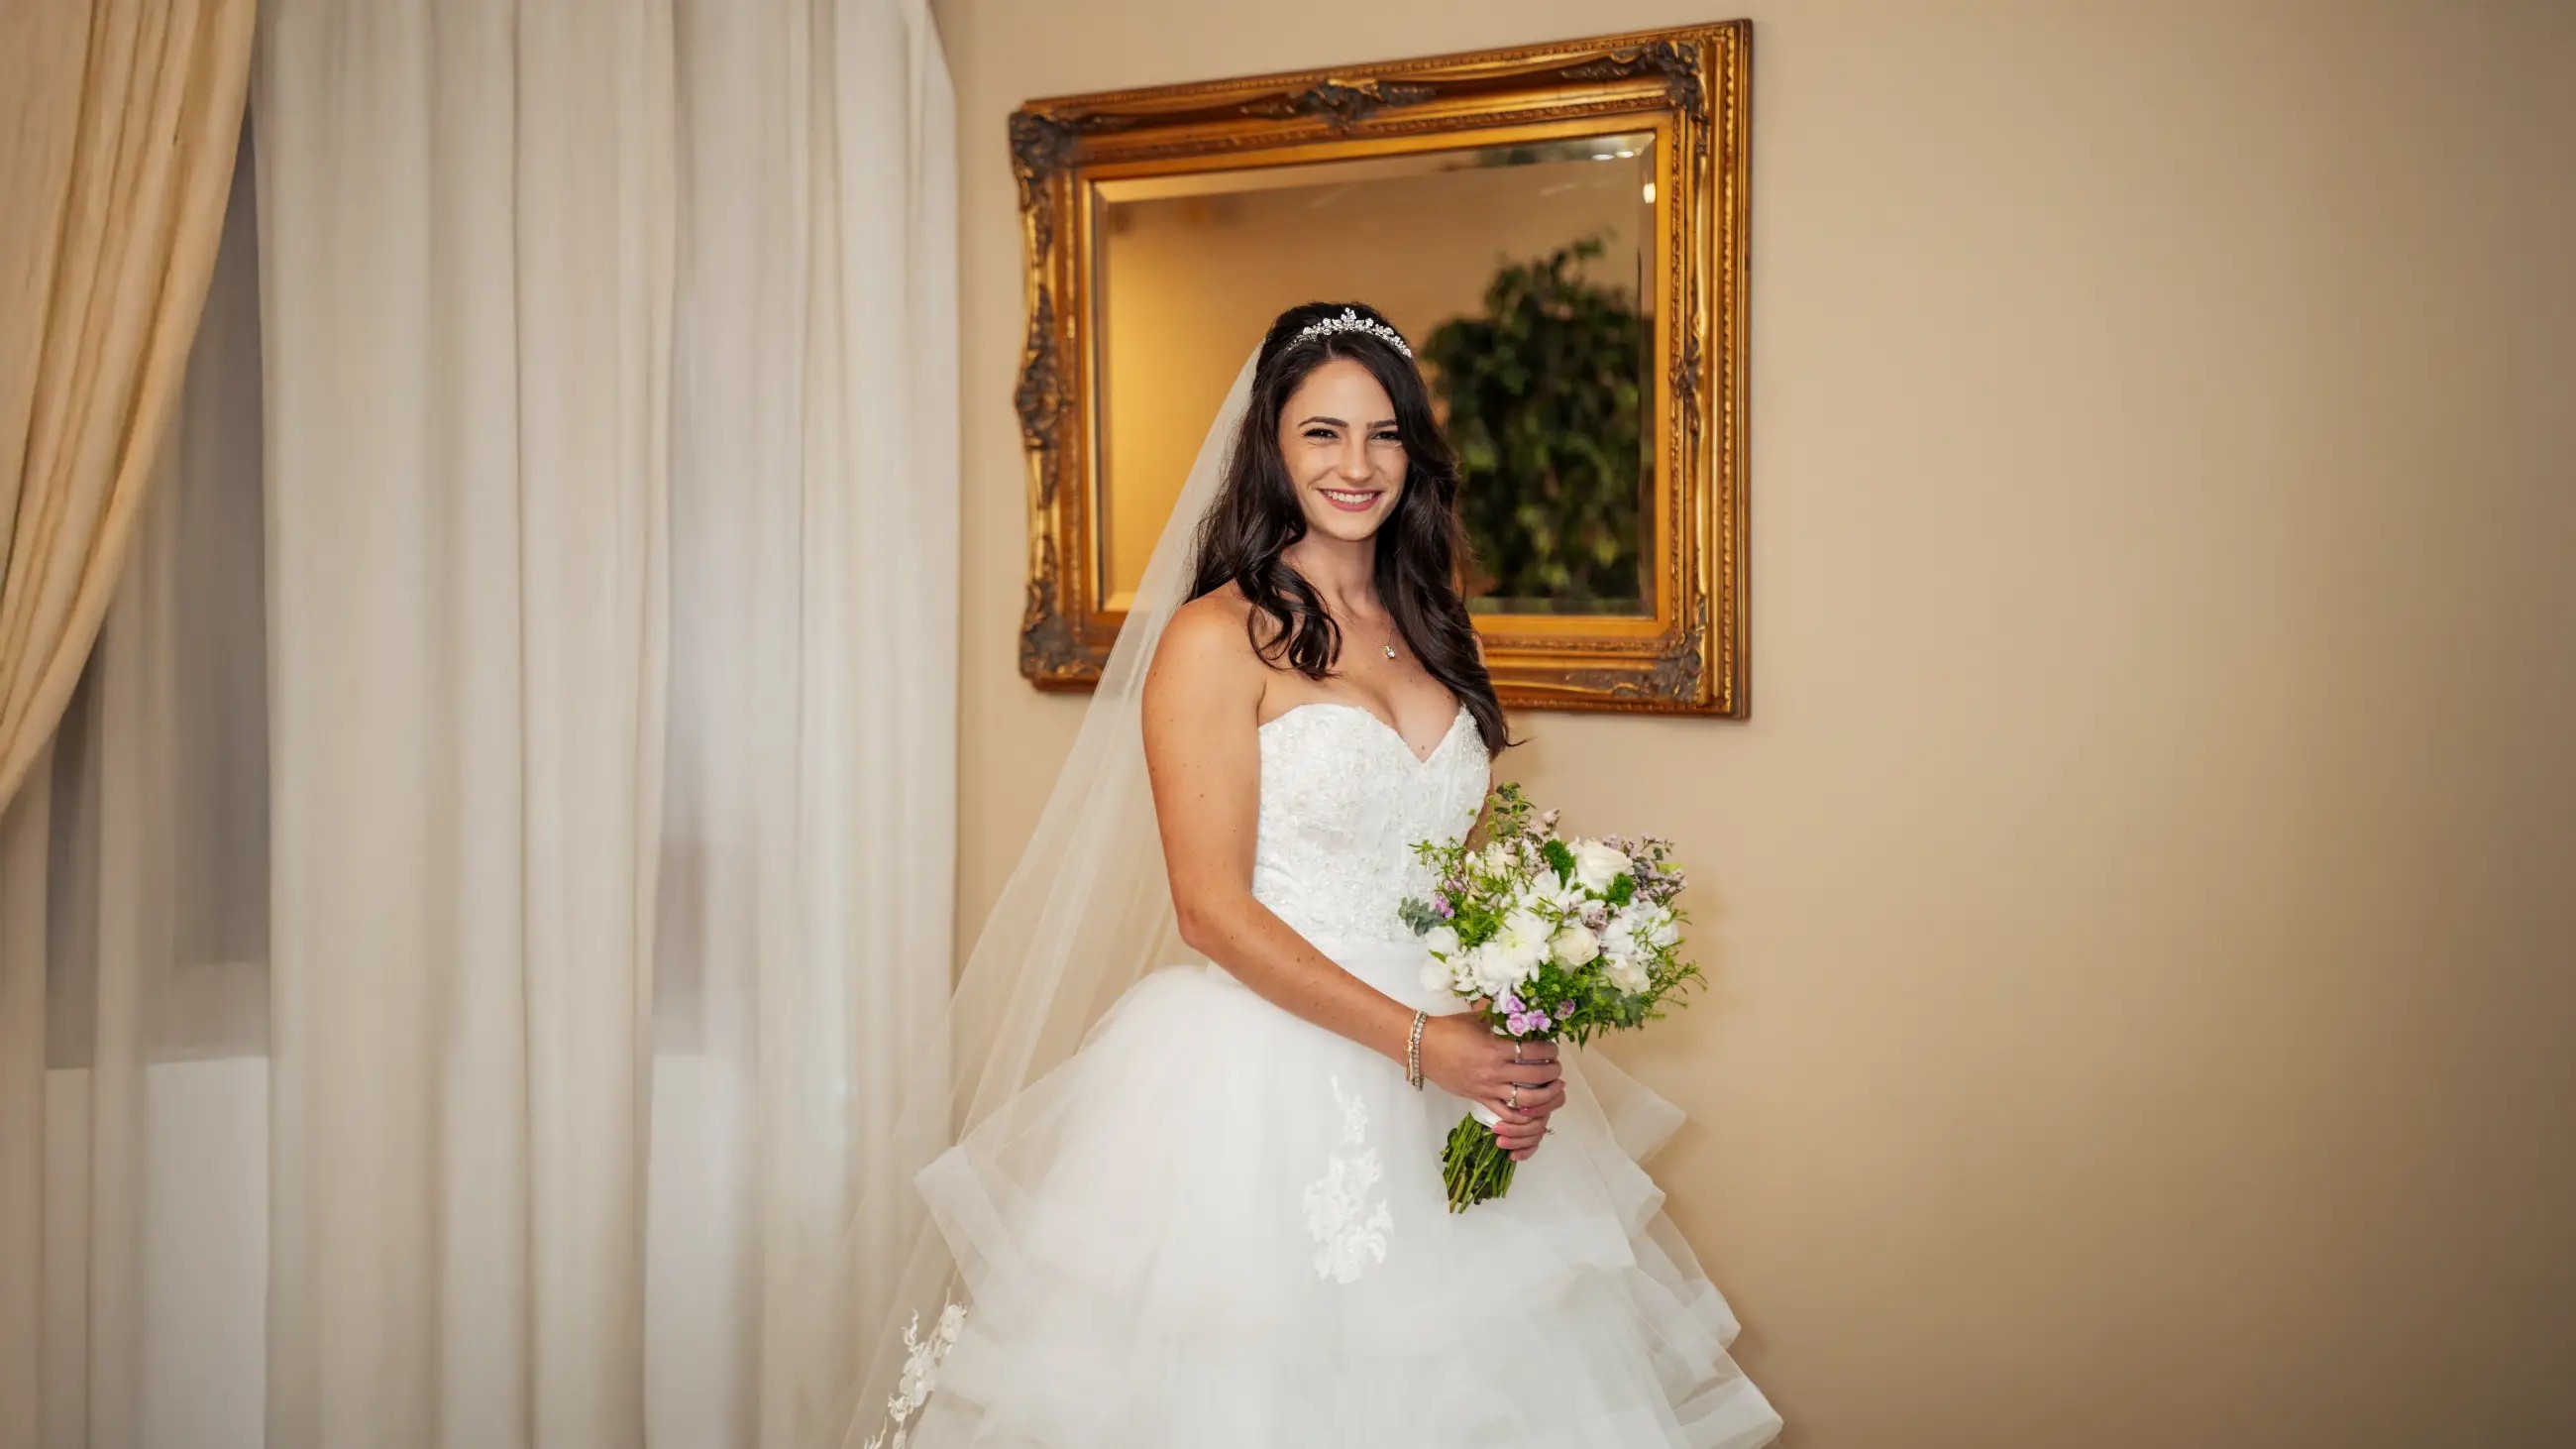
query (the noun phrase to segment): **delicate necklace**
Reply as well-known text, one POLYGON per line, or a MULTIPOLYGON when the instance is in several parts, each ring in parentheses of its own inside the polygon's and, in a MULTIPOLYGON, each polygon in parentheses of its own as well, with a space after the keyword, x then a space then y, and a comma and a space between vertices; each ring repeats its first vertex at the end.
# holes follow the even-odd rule
POLYGON ((1395 642, 1398 635, 1391 614, 1388 619, 1388 627, 1385 641, 1381 643, 1380 648, 1385 658, 1392 661, 1400 657, 1395 642))

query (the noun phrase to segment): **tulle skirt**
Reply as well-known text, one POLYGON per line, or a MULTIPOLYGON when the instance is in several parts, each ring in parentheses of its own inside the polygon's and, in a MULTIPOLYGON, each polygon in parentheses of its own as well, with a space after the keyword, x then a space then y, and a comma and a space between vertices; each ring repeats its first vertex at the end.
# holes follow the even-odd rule
MULTIPOLYGON (((1679 1113, 1597 1057, 1568 1064, 1569 1101, 1504 1198, 1451 1215, 1442 1194, 1438 1154, 1466 1104, 1435 1087, 1408 1088, 1399 1064, 1270 1005, 1214 966, 1159 970, 1121 998, 1076 1056, 1009 1102, 917 1179, 967 1281, 967 1316, 910 1437, 910 1449, 1285 1449, 1315 1446, 1488 1449, 1748 1449, 1771 1442, 1781 1421, 1725 1353, 1737 1321, 1661 1211, 1662 1194, 1637 1163, 1679 1123, 1679 1113)), ((1317 944, 1396 998, 1431 1011, 1459 1008, 1419 985, 1416 947, 1317 944)))

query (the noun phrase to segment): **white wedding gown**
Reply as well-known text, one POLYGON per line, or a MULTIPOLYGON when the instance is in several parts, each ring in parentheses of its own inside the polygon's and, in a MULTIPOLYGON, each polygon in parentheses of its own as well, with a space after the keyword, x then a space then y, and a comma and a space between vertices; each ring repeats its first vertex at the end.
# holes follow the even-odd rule
MULTIPOLYGON (((1073 1058, 1012 1100, 921 1173, 918 1182, 959 1262, 970 1296, 953 1346, 924 1356, 934 1386, 912 1427, 908 1449, 1304 1449, 1308 1446, 1491 1449, 1747 1449, 1770 1442, 1781 1421, 1724 1352, 1737 1322, 1660 1210, 1662 1195, 1636 1162, 1678 1123, 1678 1113, 1595 1057, 1569 1068, 1569 1100, 1505 1197, 1452 1216, 1444 1201, 1437 1158, 1465 1103, 1435 1087, 1408 1088, 1400 1064, 1272 1006, 1212 965, 1156 971, 1124 994, 1073 1058)), ((1315 702, 1263 725, 1255 895, 1325 953, 1393 998, 1438 1013, 1462 1008, 1420 982, 1424 951, 1396 915, 1399 900, 1429 888, 1409 843, 1457 835, 1472 823, 1488 783, 1488 761, 1466 710, 1425 758, 1361 708, 1315 702)))

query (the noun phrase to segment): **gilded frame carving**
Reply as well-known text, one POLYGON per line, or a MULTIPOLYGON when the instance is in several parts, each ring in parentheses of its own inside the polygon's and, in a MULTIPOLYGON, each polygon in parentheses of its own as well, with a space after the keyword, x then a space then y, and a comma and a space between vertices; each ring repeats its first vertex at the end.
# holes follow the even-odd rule
POLYGON ((1022 673, 1042 689, 1086 689, 1095 683, 1122 617, 1098 598, 1096 392, 1086 328, 1092 262, 1085 189, 1098 171, 1137 176, 1399 153, 1476 141, 1509 142, 1612 125, 1658 132, 1656 310, 1654 618, 1479 614, 1490 666, 1505 702, 1519 707, 1688 713, 1741 718, 1747 713, 1745 402, 1750 25, 1749 20, 1342 68, 1031 101, 1009 119, 1025 249, 1027 324, 1015 400, 1029 466, 1030 566, 1019 653, 1022 673))

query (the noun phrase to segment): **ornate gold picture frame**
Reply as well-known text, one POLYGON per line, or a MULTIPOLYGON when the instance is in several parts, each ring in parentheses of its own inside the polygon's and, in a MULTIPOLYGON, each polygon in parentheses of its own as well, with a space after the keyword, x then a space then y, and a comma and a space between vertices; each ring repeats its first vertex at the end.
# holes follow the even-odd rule
POLYGON ((1031 561, 1020 647, 1021 671, 1042 689, 1084 689, 1094 683, 1124 615, 1119 573, 1160 526, 1179 473, 1156 448, 1197 446, 1199 429, 1257 332, 1222 312, 1272 282, 1293 302, 1421 294, 1417 318, 1389 309, 1435 373, 1495 555, 1512 555, 1471 590, 1496 686, 1512 706, 1745 716, 1745 314, 1750 22, 1738 21, 1556 44, 1029 102, 1009 122, 1026 251, 1027 336, 1015 399, 1030 467, 1031 561), (1610 207, 1601 226, 1547 219, 1575 203, 1610 207), (1175 315, 1218 331, 1197 361, 1175 315), (1226 250, 1284 239, 1299 250, 1248 261, 1226 250), (1471 278, 1442 247, 1485 247, 1471 278), (1371 275, 1377 257, 1424 275, 1371 275), (1316 260, 1349 239, 1355 261, 1316 260))

